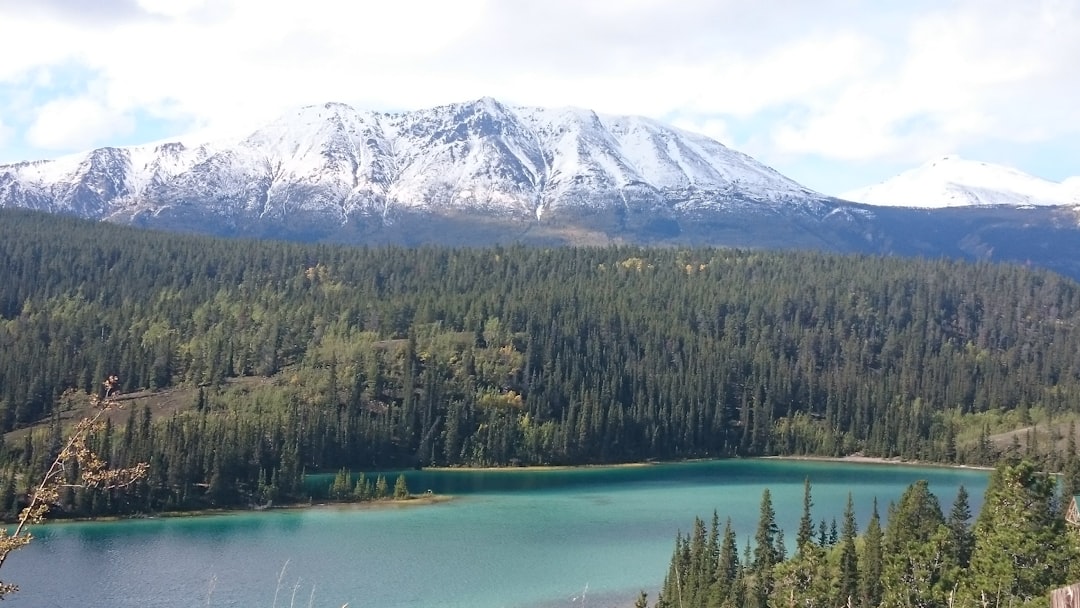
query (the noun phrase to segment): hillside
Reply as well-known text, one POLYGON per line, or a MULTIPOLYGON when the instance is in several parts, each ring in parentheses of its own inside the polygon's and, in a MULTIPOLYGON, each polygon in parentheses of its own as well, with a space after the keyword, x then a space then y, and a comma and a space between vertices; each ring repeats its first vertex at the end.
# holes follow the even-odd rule
POLYGON ((1051 273, 1012 266, 790 252, 622 247, 533 249, 361 248, 189 237, 9 210, 0 221, 0 263, 9 273, 0 287, 0 416, 5 432, 46 422, 10 444, 5 466, 19 471, 39 465, 59 427, 49 422, 60 406, 97 390, 106 374, 119 375, 121 392, 185 390, 190 403, 164 410, 134 406, 113 424, 106 450, 117 465, 134 460, 154 462, 159 476, 132 495, 69 505, 73 513, 252 504, 299 496, 304 471, 437 465, 573 464, 734 455, 851 453, 949 462, 990 463, 1000 454, 987 435, 1015 429, 991 421, 999 412, 1024 411, 1063 420, 1075 415, 1080 396, 1078 284, 1051 273))

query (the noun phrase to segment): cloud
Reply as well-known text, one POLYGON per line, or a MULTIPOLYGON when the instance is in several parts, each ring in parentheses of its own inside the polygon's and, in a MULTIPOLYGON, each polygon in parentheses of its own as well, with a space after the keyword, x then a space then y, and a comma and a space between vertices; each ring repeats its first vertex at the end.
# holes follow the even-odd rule
POLYGON ((133 120, 128 116, 116 113, 92 99, 84 98, 72 98, 50 101, 41 108, 27 133, 28 142, 42 149, 63 150, 86 148, 108 142, 112 139, 130 132, 134 127, 133 120))
POLYGON ((1080 133, 1080 118, 1071 102, 1080 91, 1073 58, 1080 56, 1080 22, 1076 2, 1033 2, 1029 3, 973 2, 919 16, 911 22, 904 45, 892 53, 901 60, 896 69, 870 74, 847 83, 838 93, 807 101, 811 111, 800 119, 774 127, 775 148, 787 154, 815 154, 846 160, 877 158, 918 162, 993 137, 1029 142, 1051 137, 1058 131, 1080 133))
POLYGON ((680 116, 674 118, 669 121, 673 126, 688 131, 703 134, 722 143, 729 144, 733 139, 728 123, 725 120, 717 118, 680 116))
POLYGON ((143 18, 148 16, 136 0, 96 0, 92 3, 81 0, 35 0, 31 3, 20 0, 0 0, 0 14, 7 16, 17 15, 48 19, 77 24, 111 24, 143 18))
POLYGON ((31 108, 17 112, 0 95, 0 112, 9 128, 61 150, 154 122, 212 133, 245 131, 296 105, 338 101, 379 110, 411 109, 491 95, 510 104, 589 107, 601 112, 639 114, 676 121, 681 127, 703 131, 772 163, 805 156, 843 160, 922 160, 987 139, 1035 142, 1080 129, 1075 100, 1080 90, 1073 59, 1080 55, 1080 2, 1073 0, 965 0, 892 3, 851 0, 778 0, 767 4, 730 0, 627 0, 617 3, 576 0, 402 0, 391 3, 350 3, 334 0, 278 3, 250 0, 111 0, 90 4, 74 0, 0 1, 0 91, 18 89, 31 108), (72 103, 91 120, 84 128, 72 123, 53 108, 72 103), (45 119, 62 121, 64 129, 47 125, 45 119))

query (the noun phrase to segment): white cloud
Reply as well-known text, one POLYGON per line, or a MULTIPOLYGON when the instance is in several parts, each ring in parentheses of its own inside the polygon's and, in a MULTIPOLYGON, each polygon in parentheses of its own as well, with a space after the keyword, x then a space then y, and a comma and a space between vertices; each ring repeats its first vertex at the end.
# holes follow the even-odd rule
POLYGON ((669 122, 675 127, 689 131, 703 134, 727 145, 733 140, 727 121, 720 118, 712 117, 686 116, 679 116, 669 122))
MULTIPOLYGON (((273 4, 252 0, 215 3, 218 12, 201 18, 200 0, 177 3, 141 0, 141 7, 166 19, 129 19, 109 25, 40 19, 38 13, 14 14, 10 36, 0 37, 0 55, 18 58, 0 68, 0 81, 43 64, 75 60, 100 73, 107 86, 108 104, 123 110, 164 103, 203 122, 237 120, 235 108, 245 106, 244 116, 277 112, 284 106, 335 99, 385 107, 416 107, 489 95, 524 104, 590 106, 602 111, 666 115, 674 110, 749 115, 767 105, 797 98, 849 76, 870 56, 867 39, 853 33, 818 32, 805 37, 785 20, 768 19, 768 13, 734 2, 683 2, 673 7, 655 0, 621 3, 615 12, 606 2, 464 0, 452 3, 418 0, 376 4, 313 0, 305 3, 273 4)), ((808 13, 801 2, 782 2, 789 16, 808 13)), ((825 13, 842 0, 825 0, 817 9, 825 13)))
POLYGON ((206 0, 137 0, 137 5, 148 14, 157 15, 173 18, 182 17, 187 15, 201 8, 206 4, 206 0))
POLYGON ((27 133, 27 139, 34 146, 45 149, 62 150, 85 148, 108 142, 112 139, 130 132, 134 127, 133 121, 128 117, 114 112, 92 99, 84 98, 71 98, 51 101, 42 106, 27 133))
MULTIPOLYGON (((1032 143, 1080 129, 1075 103, 1080 84, 1073 58, 1080 56, 1080 0, 967 0, 882 3, 869 0, 776 0, 767 4, 728 0, 630 0, 616 4, 600 0, 407 0, 379 3, 324 0, 282 3, 257 0, 109 0, 104 11, 70 0, 0 1, 0 84, 32 90, 20 98, 38 106, 18 115, 36 117, 31 142, 70 147, 139 126, 126 117, 153 117, 195 129, 242 131, 296 105, 336 100, 376 109, 410 109, 490 95, 512 104, 590 107, 598 111, 678 118, 680 126, 705 132, 771 162, 804 156, 828 159, 917 161, 991 137, 1032 143), (89 121, 79 125, 54 108, 72 103, 89 121), (55 66, 82 67, 81 83, 64 83, 71 75, 55 66)), ((25 131, 5 106, 0 104, 8 128, 25 131)))
POLYGON ((835 95, 811 101, 812 112, 805 119, 774 127, 776 149, 789 154, 811 153, 839 159, 884 159, 917 162, 993 137, 1029 142, 1063 132, 1080 133, 1080 118, 1069 101, 1080 94, 1080 83, 1073 59, 1080 55, 1080 22, 1076 2, 1009 3, 973 2, 915 18, 903 48, 893 52, 902 60, 898 68, 848 83, 835 95))
POLYGON ((0 120, 0 147, 4 146, 11 138, 13 134, 13 130, 9 127, 4 124, 3 120, 0 120))

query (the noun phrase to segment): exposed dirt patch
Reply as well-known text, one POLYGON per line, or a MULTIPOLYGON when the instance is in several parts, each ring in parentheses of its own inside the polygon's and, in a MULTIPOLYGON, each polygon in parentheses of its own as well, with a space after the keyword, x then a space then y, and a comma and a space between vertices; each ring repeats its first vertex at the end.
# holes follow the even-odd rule
MULTIPOLYGON (((102 402, 110 404, 110 410, 103 416, 118 426, 124 424, 132 411, 139 412, 146 405, 155 418, 168 417, 179 411, 194 408, 198 399, 199 386, 179 386, 157 391, 145 390, 117 394, 102 402)), ((62 424, 66 429, 80 419, 95 416, 96 410, 88 396, 82 395, 67 399, 62 403, 59 415, 62 424)), ((4 435, 4 441, 8 443, 22 441, 25 435, 52 424, 51 418, 29 426, 9 432, 4 435)), ((271 383, 273 379, 262 377, 241 377, 226 380, 225 387, 240 387, 253 388, 271 383)))
POLYGON ((1005 450, 1014 444, 1014 440, 1019 444, 1021 448, 1026 450, 1029 441, 1034 440, 1040 452, 1044 452, 1051 446, 1056 450, 1064 451, 1067 447, 1070 430, 1070 421, 1056 422, 1051 425, 1037 425, 1025 427, 1006 432, 995 434, 988 436, 991 442, 998 450, 1005 450))

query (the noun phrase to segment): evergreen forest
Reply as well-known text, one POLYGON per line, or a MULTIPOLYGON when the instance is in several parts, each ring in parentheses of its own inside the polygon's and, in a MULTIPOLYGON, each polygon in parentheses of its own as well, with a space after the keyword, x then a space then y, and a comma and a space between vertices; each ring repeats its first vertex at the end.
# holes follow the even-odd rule
MULTIPOLYGON (((990 478, 982 508, 973 521, 967 491, 961 486, 947 513, 923 480, 908 487, 897 503, 887 506, 887 523, 883 523, 876 502, 866 529, 859 535, 850 494, 841 525, 814 524, 810 483, 806 482, 799 528, 790 556, 768 489, 763 493, 758 524, 753 540, 740 547, 729 518, 721 528, 719 515, 714 512, 710 526, 698 518, 687 535, 678 534, 668 572, 655 608, 781 608, 785 607, 936 608, 960 607, 989 608, 1049 606, 1051 591, 1075 583, 1080 576, 1080 530, 1065 521, 1055 479, 1028 460, 1003 459, 990 478)), ((635 605, 640 608, 649 606, 644 591, 635 605)))
POLYGON ((116 376, 106 401, 116 405, 90 445, 114 467, 149 462, 149 475, 123 490, 70 489, 51 516, 93 516, 307 501, 314 491, 304 483, 305 474, 418 467, 605 463, 704 457, 859 454, 948 463, 992 464, 1004 456, 1024 456, 1044 469, 1079 473, 1073 424, 1080 411, 1080 285, 1048 271, 990 263, 707 248, 356 247, 222 239, 156 232, 17 210, 0 210, 0 504, 0 513, 16 514, 29 486, 56 454, 65 430, 94 397, 106 397, 102 380, 116 376))

